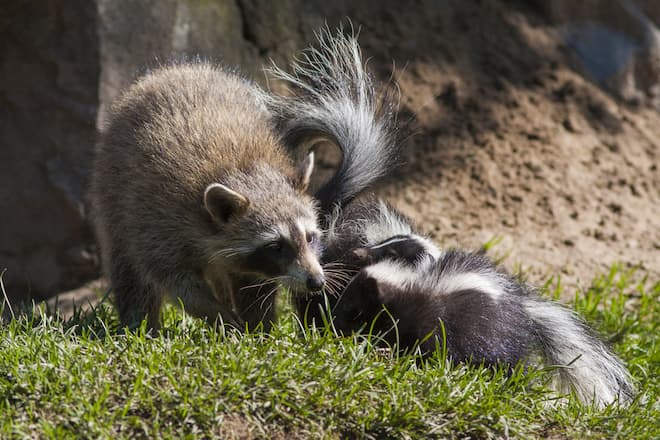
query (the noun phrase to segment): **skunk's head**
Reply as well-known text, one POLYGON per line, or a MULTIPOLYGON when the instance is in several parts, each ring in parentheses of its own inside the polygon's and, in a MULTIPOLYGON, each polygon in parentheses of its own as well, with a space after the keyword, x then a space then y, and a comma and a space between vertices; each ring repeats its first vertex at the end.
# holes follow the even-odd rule
POLYGON ((380 262, 366 266, 349 283, 333 308, 333 313, 335 328, 345 333, 356 331, 362 327, 374 325, 374 331, 384 331, 392 327, 393 319, 402 314, 407 315, 409 294, 414 288, 415 281, 419 276, 415 266, 385 258, 380 262))
POLYGON ((377 280, 362 270, 351 281, 345 289, 333 308, 333 322, 336 329, 345 334, 356 332, 366 325, 371 324, 383 307, 379 299, 379 288, 377 280))
MULTIPOLYGON (((379 335, 380 340, 392 347, 396 344, 401 351, 411 349, 434 329, 437 323, 437 316, 440 316, 437 303, 416 280, 425 274, 418 273, 416 268, 391 260, 383 261, 363 268, 347 287, 334 307, 333 314, 335 328, 345 334, 357 332, 379 335)), ((433 351, 435 342, 428 347, 424 347, 424 351, 433 351)))

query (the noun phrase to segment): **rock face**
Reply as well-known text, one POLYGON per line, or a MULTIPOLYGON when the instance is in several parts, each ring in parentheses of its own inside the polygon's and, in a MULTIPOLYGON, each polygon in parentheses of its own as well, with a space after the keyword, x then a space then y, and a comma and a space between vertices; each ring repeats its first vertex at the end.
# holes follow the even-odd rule
POLYGON ((99 57, 96 7, 92 2, 80 0, 65 3, 52 0, 41 2, 18 1, 4 2, 0 9, 0 161, 3 169, 0 173, 0 270, 7 268, 3 278, 9 296, 26 298, 37 298, 53 293, 57 288, 72 286, 97 272, 95 260, 88 248, 92 240, 85 222, 83 197, 87 171, 95 135, 98 98, 99 57))
MULTIPOLYGON (((628 184, 640 203, 616 202, 623 209, 615 229, 632 248, 619 251, 646 255, 634 246, 649 248, 660 245, 653 211, 626 221, 626 213, 657 202, 657 136, 658 114, 647 111, 658 99, 658 2, 650 0, 612 2, 608 0, 515 2, 464 0, 430 1, 212 0, 72 0, 68 2, 15 0, 0 4, 0 209, 0 270, 7 268, 3 278, 9 296, 24 299, 40 299, 98 276, 99 268, 85 207, 85 191, 95 137, 110 103, 137 75, 162 62, 198 56, 223 63, 266 85, 261 68, 272 59, 281 65, 313 40, 313 32, 327 22, 332 28, 348 16, 361 32, 361 42, 374 74, 383 80, 394 74, 401 84, 402 119, 415 118, 419 134, 411 144, 407 174, 384 192, 415 217, 437 240, 464 243, 459 237, 492 234, 508 237, 515 243, 541 229, 550 256, 566 242, 576 243, 571 251, 585 258, 593 236, 558 237, 545 226, 559 222, 544 206, 555 203, 555 195, 522 183, 515 165, 520 161, 521 174, 550 172, 556 136, 573 136, 565 145, 583 142, 587 149, 614 155, 619 144, 634 166, 637 149, 650 163, 632 171, 628 184), (603 30, 630 53, 614 59, 626 62, 605 66, 609 74, 601 78, 583 55, 595 50, 589 39, 603 30), (507 219, 507 210, 493 214, 503 194, 522 200, 517 190, 526 198, 544 201, 530 222, 507 219), (639 115, 619 106, 621 102, 635 102, 645 106, 639 115), (521 144, 536 159, 522 160, 513 145, 521 144), (536 126, 526 117, 541 108, 536 126), (498 154, 508 148, 513 152, 499 163, 498 154), (460 194, 476 185, 473 196, 460 194), (432 191, 445 188, 440 196, 432 191)), ((539 244, 530 239, 530 248, 516 255, 538 255, 539 244)), ((599 165, 585 156, 583 174, 599 165)), ((568 220, 578 222, 591 214, 580 212, 568 220)), ((575 185, 575 194, 564 195, 579 199, 582 186, 575 185)), ((621 195, 603 194, 604 203, 621 195)), ((580 223, 585 230, 607 229, 580 223)), ((592 208, 594 219, 600 215, 596 204, 592 208)))
POLYGON ((98 10, 101 72, 99 88, 100 105, 99 122, 103 121, 106 107, 135 77, 151 67, 165 62, 198 56, 224 62, 230 66, 248 66, 252 75, 257 64, 257 50, 243 36, 244 26, 240 8, 233 1, 192 1, 130 0, 122 2, 120 8, 115 0, 97 0, 98 10))

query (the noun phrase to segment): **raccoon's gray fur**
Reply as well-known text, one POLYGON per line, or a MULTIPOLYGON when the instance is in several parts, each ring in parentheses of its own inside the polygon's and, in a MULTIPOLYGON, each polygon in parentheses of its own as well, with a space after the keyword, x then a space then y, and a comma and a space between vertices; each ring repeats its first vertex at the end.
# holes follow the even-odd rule
POLYGON ((501 270, 483 254, 450 249, 435 258, 413 243, 402 244, 400 239, 360 248, 360 256, 370 262, 348 284, 334 304, 331 312, 334 326, 339 332, 351 332, 366 328, 385 335, 385 339, 403 349, 408 349, 418 344, 424 353, 429 353, 445 343, 448 357, 456 362, 470 361, 490 365, 503 365, 512 368, 520 362, 542 366, 556 366, 551 387, 562 393, 574 392, 582 402, 602 407, 613 402, 627 403, 635 393, 630 374, 621 362, 577 315, 558 303, 543 299, 530 287, 523 284, 501 270))
POLYGON ((305 192, 313 165, 313 154, 297 169, 292 165, 267 108, 268 97, 254 84, 208 63, 199 62, 162 67, 142 77, 125 92, 114 106, 98 143, 93 168, 91 192, 93 218, 105 268, 114 292, 122 324, 132 326, 147 316, 149 328, 158 328, 161 306, 165 298, 182 303, 188 313, 211 320, 220 318, 241 327, 271 320, 274 289, 265 291, 260 287, 267 281, 277 282, 304 291, 321 287, 325 279, 317 258, 320 251, 316 204, 305 192))

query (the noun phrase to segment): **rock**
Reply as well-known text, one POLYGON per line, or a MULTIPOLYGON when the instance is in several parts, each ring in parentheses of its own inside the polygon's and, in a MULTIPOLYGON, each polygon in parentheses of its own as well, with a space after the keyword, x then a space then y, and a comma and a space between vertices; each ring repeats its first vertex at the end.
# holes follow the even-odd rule
POLYGON ((58 255, 63 248, 90 239, 82 208, 87 178, 84 171, 88 167, 96 130, 96 110, 98 106, 98 79, 100 70, 97 31, 96 6, 92 1, 75 0, 66 4, 54 1, 38 2, 21 1, 3 2, 0 8, 0 110, 0 161, 4 166, 0 178, 0 206, 3 216, 0 232, 0 264, 9 266, 6 281, 7 290, 16 296, 41 298, 68 284, 58 255))
POLYGON ((256 77, 259 70, 258 50, 244 38, 244 25, 239 2, 226 0, 197 2, 193 1, 130 0, 121 2, 111 0, 97 0, 101 74, 99 80, 99 90, 100 102, 99 121, 103 122, 107 106, 111 104, 119 92, 133 81, 138 74, 165 62, 199 56, 232 67, 240 67, 248 76, 256 77))
POLYGON ((567 45, 575 54, 582 68, 598 83, 624 100, 634 104, 642 103, 659 108, 660 68, 660 3, 652 0, 623 0, 619 1, 599 0, 589 0, 578 2, 566 0, 558 0, 550 2, 538 2, 540 7, 554 23, 562 26, 567 45))

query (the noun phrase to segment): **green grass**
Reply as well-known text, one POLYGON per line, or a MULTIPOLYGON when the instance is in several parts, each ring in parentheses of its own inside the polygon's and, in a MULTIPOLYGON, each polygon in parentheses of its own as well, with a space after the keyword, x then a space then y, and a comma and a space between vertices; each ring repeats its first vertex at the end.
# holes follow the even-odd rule
MULTIPOLYGON (((542 386, 548 372, 514 373, 512 377, 477 367, 449 367, 440 354, 424 362, 413 356, 396 356, 375 348, 367 338, 338 338, 327 331, 302 331, 287 309, 271 334, 223 332, 168 308, 163 335, 152 339, 140 331, 128 334, 116 331, 117 319, 110 305, 102 303, 90 317, 77 316, 69 320, 25 316, 0 325, 0 438, 64 438, 207 437, 316 438, 388 437, 399 438, 539 438, 660 438, 659 405, 660 349, 657 342, 660 317, 660 282, 633 282, 632 273, 616 269, 594 281, 590 289, 576 294, 575 307, 614 347, 628 365, 643 394, 628 408, 611 407, 599 411, 570 401, 564 406, 549 405, 553 395, 542 386)), ((548 294, 560 295, 562 287, 554 281, 547 285, 548 294)))

